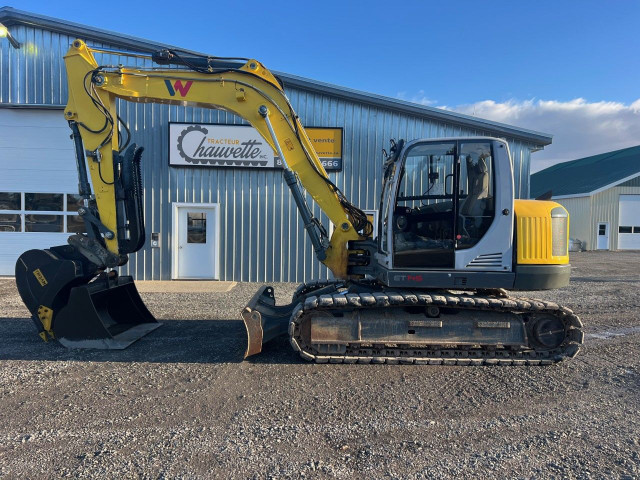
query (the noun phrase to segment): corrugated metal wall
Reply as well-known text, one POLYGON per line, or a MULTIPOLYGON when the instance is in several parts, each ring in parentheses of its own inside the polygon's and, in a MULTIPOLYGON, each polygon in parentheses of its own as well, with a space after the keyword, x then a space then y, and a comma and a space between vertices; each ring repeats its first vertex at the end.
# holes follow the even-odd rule
POLYGON ((569 213, 570 219, 569 223, 570 227, 569 235, 571 239, 577 239, 583 242, 583 247, 588 250, 595 249, 595 244, 592 242, 591 235, 596 227, 591 225, 592 221, 591 210, 591 197, 586 197, 582 197, 559 199, 553 199, 564 206, 569 213))
MULTIPOLYGON (((145 147, 144 166, 145 202, 147 232, 160 232, 161 249, 146 247, 131 258, 125 270, 139 279, 169 279, 171 275, 171 202, 194 202, 217 203, 221 205, 220 271, 222 280, 253 281, 298 281, 327 276, 327 269, 316 261, 292 200, 279 171, 205 168, 177 168, 168 166, 168 121, 239 124, 244 122, 229 113, 198 108, 120 102, 120 114, 131 130, 134 142, 145 147)), ((381 149, 388 147, 389 138, 427 138, 447 136, 489 135, 493 132, 465 128, 454 122, 446 123, 362 103, 297 89, 286 89, 291 101, 305 126, 344 127, 344 171, 330 174, 331 178, 355 204, 365 209, 377 209, 381 175, 381 149)), ((28 105, 65 105, 67 88, 62 58, 74 38, 32 27, 14 26, 11 32, 23 42, 23 48, 15 50, 2 41, 0 60, 0 103, 28 105)), ((532 145, 508 138, 513 159, 515 190, 519 198, 528 198, 530 155, 532 145)), ((145 60, 102 55, 98 60, 102 64, 148 65, 145 60)), ((326 222, 318 208, 314 205, 313 212, 326 222)), ((96 44, 101 47, 116 48, 110 45, 96 44)))
POLYGON ((610 226, 610 250, 617 250, 618 244, 619 210, 619 199, 620 195, 633 194, 640 194, 640 187, 627 187, 617 186, 592 196, 592 223, 591 240, 595 249, 597 232, 596 230, 596 222, 609 222, 610 226))
POLYGON ((635 194, 640 194, 640 176, 616 187, 613 187, 592 196, 560 199, 553 199, 568 209, 570 216, 570 237, 584 241, 586 250, 595 250, 597 246, 597 224, 605 222, 609 223, 610 232, 609 245, 611 250, 617 250, 618 242, 619 212, 619 201, 620 195, 635 194))

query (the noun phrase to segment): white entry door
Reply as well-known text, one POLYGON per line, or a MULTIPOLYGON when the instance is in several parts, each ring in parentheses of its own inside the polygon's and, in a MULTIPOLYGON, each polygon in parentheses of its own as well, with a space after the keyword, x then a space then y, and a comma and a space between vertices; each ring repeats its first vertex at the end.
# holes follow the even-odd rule
POLYGON ((609 224, 605 222, 600 222, 602 223, 598 223, 597 242, 597 250, 609 250, 609 224))
POLYGON ((173 278, 182 279, 219 279, 219 206, 214 204, 174 204, 174 246, 176 250, 174 258, 173 278))

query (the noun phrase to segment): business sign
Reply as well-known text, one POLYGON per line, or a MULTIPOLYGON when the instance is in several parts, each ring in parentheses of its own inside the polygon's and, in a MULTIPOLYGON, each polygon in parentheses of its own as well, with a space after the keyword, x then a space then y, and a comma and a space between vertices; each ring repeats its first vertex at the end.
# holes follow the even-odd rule
POLYGON ((273 150, 270 146, 254 128, 242 126, 191 124, 185 124, 169 123, 169 164, 175 166, 245 167, 276 168, 273 150))
POLYGON ((327 171, 342 171, 342 145, 343 133, 342 128, 334 128, 306 127, 305 129, 317 154, 320 159, 323 166, 327 171))
MULTIPOLYGON (((254 127, 239 125, 224 125, 169 123, 169 164, 173 166, 193 166, 251 168, 283 168, 282 163, 270 146, 254 127)), ((329 171, 337 171, 342 169, 342 128, 308 128, 307 131, 325 169, 329 171)))

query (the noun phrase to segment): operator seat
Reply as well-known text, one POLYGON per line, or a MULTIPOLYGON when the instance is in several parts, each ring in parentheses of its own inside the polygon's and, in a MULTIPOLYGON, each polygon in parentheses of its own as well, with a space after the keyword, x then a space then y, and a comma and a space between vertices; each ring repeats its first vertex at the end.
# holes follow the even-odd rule
POLYGON ((470 154, 466 158, 467 173, 469 181, 468 184, 469 189, 467 198, 465 198, 460 208, 460 215, 467 217, 476 217, 483 216, 487 207, 486 200, 490 195, 489 189, 490 177, 489 171, 486 160, 486 157, 480 156, 475 163, 470 154))

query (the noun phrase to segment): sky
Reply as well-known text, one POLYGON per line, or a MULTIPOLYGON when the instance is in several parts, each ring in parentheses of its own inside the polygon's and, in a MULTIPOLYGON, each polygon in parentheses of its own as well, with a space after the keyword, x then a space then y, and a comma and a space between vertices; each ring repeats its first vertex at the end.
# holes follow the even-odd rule
POLYGON ((186 2, 166 1, 55 2, 39 0, 5 0, 7 6, 215 55, 254 57, 271 69, 373 93, 464 113, 554 135, 552 145, 533 155, 532 172, 563 161, 640 144, 640 0, 579 0, 482 1, 460 0, 438 1, 288 1, 194 0, 186 2))

